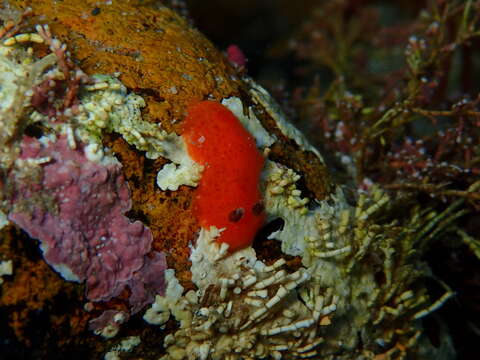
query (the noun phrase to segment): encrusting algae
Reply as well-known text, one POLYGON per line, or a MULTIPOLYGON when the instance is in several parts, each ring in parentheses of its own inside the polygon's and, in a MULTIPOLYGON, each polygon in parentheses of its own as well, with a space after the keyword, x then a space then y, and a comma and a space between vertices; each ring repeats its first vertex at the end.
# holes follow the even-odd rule
MULTIPOLYGON (((1 264, 13 261, 15 271, 5 271, 0 306, 34 307, 19 294, 26 289, 22 280, 29 272, 24 252, 15 253, 15 241, 35 248, 38 239, 43 258, 59 276, 37 259, 46 269, 37 272, 40 277, 54 276, 59 287, 47 291, 42 306, 63 291, 76 300, 66 315, 61 308, 48 307, 50 321, 71 322, 65 335, 58 334, 58 349, 67 355, 70 348, 85 346, 92 356, 116 360, 126 351, 146 359, 359 359, 454 358, 448 336, 443 333, 440 347, 432 347, 419 319, 434 311, 453 295, 448 286, 441 297, 431 300, 424 284, 430 270, 420 257, 427 244, 461 215, 461 199, 442 212, 418 206, 399 208, 403 201, 376 185, 352 190, 353 195, 331 181, 323 157, 288 121, 268 93, 251 79, 241 79, 210 43, 167 8, 154 9, 136 2, 103 4, 97 16, 87 11, 93 2, 60 2, 11 1, 11 6, 32 7, 23 13, 7 5, 1 12, 4 21, 0 49, 1 182, 2 240, 6 245, 1 264), (192 148, 194 142, 209 144, 205 154, 192 148), (240 230, 233 241, 229 234, 230 222, 240 230), (225 193, 235 199, 231 202, 205 201, 206 196, 226 201, 225 193), (281 225, 267 231, 273 222, 281 225), (19 235, 18 227, 30 236, 19 235)), ((12 326, 17 310, 8 321, 12 326)), ((476 183, 468 191, 479 190, 476 183)))

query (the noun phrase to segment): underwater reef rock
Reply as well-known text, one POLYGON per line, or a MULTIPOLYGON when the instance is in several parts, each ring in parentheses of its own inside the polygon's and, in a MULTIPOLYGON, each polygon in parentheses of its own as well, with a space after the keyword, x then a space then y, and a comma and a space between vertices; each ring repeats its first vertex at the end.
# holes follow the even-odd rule
POLYGON ((395 204, 399 200, 376 185, 347 192, 332 182, 322 156, 289 121, 267 91, 236 69, 221 52, 177 14, 163 6, 141 2, 13 1, 3 4, 0 13, 3 24, 0 48, 0 205, 2 284, 0 290, 1 351, 8 358, 80 358, 205 359, 450 359, 455 355, 447 335, 440 330, 441 344, 433 347, 420 321, 453 295, 447 288, 439 299, 430 299, 424 282, 430 271, 421 258, 425 243, 449 225, 449 217, 460 206, 456 203, 443 212, 413 206, 400 213, 395 204), (258 219, 253 228, 261 227, 256 236, 231 243, 222 240, 223 230, 244 226, 247 215, 258 219), (222 122, 226 117, 246 131, 235 133, 249 150, 236 155, 222 122), (214 144, 200 164, 194 160, 188 142, 214 144), (253 157, 262 171, 246 178, 244 171, 235 171, 237 157, 246 164, 253 157), (184 136, 183 120, 190 116, 200 116, 184 136), (208 132, 200 132, 202 120, 209 122, 208 132), (221 164, 208 158, 222 153, 221 164), (236 189, 230 194, 222 180, 236 189), (197 112, 221 111, 222 116, 197 112), (225 218, 216 224, 209 220, 220 216, 225 218), (216 178, 207 184, 203 174, 216 178))

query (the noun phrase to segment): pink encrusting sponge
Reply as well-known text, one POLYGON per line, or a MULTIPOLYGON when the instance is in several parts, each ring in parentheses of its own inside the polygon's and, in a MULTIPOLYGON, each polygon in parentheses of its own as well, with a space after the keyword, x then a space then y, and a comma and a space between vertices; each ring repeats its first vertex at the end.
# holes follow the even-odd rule
POLYGON ((183 134, 190 157, 198 163, 205 167, 196 193, 194 208, 201 226, 206 229, 212 226, 225 229, 216 240, 229 244, 229 250, 234 251, 245 247, 251 244, 257 231, 265 221, 261 194, 259 190, 259 180, 264 161, 263 157, 257 149, 254 139, 232 112, 218 102, 210 101, 203 101, 190 106, 183 124, 183 134))

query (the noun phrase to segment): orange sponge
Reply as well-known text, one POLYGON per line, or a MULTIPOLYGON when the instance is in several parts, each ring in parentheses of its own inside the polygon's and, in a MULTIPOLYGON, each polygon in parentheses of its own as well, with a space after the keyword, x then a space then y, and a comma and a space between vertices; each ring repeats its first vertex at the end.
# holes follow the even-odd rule
POLYGON ((254 139, 232 112, 218 102, 210 101, 203 101, 188 107, 188 114, 183 123, 183 135, 187 145, 187 151, 194 161, 204 166, 204 170, 196 194, 194 207, 201 226, 206 229, 212 226, 219 228, 225 228, 217 240, 229 244, 229 250, 234 251, 245 247, 251 244, 258 229, 265 221, 261 195, 259 189, 259 177, 265 160, 257 148, 254 139))

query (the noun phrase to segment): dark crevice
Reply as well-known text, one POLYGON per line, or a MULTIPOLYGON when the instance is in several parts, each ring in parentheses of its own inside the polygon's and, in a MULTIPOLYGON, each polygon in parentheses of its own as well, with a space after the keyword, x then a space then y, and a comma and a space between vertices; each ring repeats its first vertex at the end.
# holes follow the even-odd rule
POLYGON ((160 102, 164 102, 165 100, 159 93, 158 91, 150 88, 135 88, 131 90, 137 94, 142 96, 143 97, 147 96, 152 97, 155 101, 160 102))
POLYGON ((275 239, 269 239, 268 237, 273 233, 277 231, 282 230, 285 222, 282 218, 277 218, 265 224, 257 233, 255 237, 252 245, 257 255, 258 260, 267 261, 277 258, 282 254, 281 249, 281 242, 275 239))
POLYGON ((261 242, 268 239, 268 238, 271 234, 275 232, 283 229, 285 222, 282 218, 279 217, 265 224, 257 233, 254 240, 254 243, 261 242))
POLYGON ((26 135, 30 137, 37 138, 37 139, 43 136, 44 134, 44 127, 42 126, 38 123, 35 123, 31 124, 26 127, 24 132, 25 134, 26 135))
POLYGON ((140 210, 139 210, 132 209, 125 213, 125 214, 131 221, 135 221, 137 220, 141 222, 147 226, 150 224, 149 218, 140 210))

